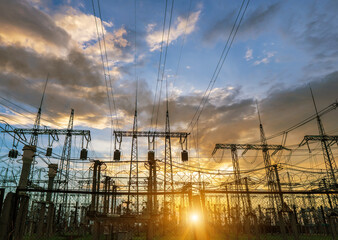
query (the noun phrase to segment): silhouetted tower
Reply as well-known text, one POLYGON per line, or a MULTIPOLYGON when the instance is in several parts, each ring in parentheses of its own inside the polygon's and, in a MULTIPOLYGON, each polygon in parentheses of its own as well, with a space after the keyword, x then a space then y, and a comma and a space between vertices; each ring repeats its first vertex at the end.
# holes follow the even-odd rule
POLYGON ((328 180, 329 180, 331 184, 329 184, 335 188, 337 188, 337 184, 335 175, 335 171, 337 171, 337 168, 335 160, 329 143, 328 144, 328 139, 325 139, 325 131, 322 122, 318 113, 317 108, 314 97, 311 87, 310 88, 311 94, 316 113, 317 125, 318 125, 319 135, 322 137, 320 143, 321 141, 321 148, 322 146, 324 160, 327 172, 328 180))
POLYGON ((43 93, 39 107, 38 112, 36 116, 33 128, 33 132, 31 136, 29 144, 33 146, 37 146, 38 138, 38 133, 37 133, 40 127, 41 113, 42 106, 45 94, 46 89, 48 82, 48 75, 47 77, 44 88, 43 93))
MULTIPOLYGON (((61 157, 60 177, 62 177, 62 173, 64 169, 65 180, 63 189, 68 191, 69 183, 69 175, 70 163, 71 153, 72 135, 74 116, 74 109, 71 109, 71 112, 69 121, 67 129, 67 135, 65 136, 65 140, 61 157)), ((66 212, 68 207, 68 194, 64 194, 63 197, 63 204, 65 205, 64 212, 66 212)))
MULTIPOLYGON (((232 144, 231 147, 231 152, 233 168, 235 184, 235 187, 236 191, 243 191, 242 183, 241 180, 239 163, 238 156, 237 148, 236 144, 232 144)), ((245 205, 246 205, 242 194, 237 194, 237 199, 238 209, 239 209, 241 204, 240 203, 240 202, 242 198, 243 210, 245 211, 247 209, 245 205)))
POLYGON ((136 197, 136 209, 137 215, 139 212, 139 197, 138 193, 139 189, 138 168, 138 146, 137 133, 138 129, 137 118, 137 87, 136 89, 135 110, 132 137, 131 159, 130 164, 129 178, 128 187, 127 211, 130 213, 130 209, 131 199, 132 197, 130 193, 131 193, 132 188, 135 188, 137 194, 136 197))
MULTIPOLYGON (((72 133, 73 129, 74 113, 74 109, 71 109, 71 112, 69 121, 67 129, 67 134, 65 135, 65 139, 63 148, 60 160, 60 168, 59 166, 60 171, 58 172, 57 179, 56 189, 59 189, 68 190, 69 178, 70 161, 71 155, 72 133)), ((67 201, 67 194, 63 194, 63 203, 66 207, 67 201)), ((60 200, 58 194, 55 194, 54 196, 56 200, 60 200)))
MULTIPOLYGON (((47 78, 45 83, 42 97, 40 103, 39 107, 35 120, 33 128, 33 132, 32 132, 30 140, 29 145, 36 148, 38 141, 38 132, 40 128, 42 106, 44 99, 46 88, 48 83, 49 75, 47 75, 47 78)), ((35 164, 35 156, 33 156, 32 166, 30 179, 34 178, 33 177, 33 173, 35 164)))
MULTIPOLYGON (((165 156, 164 177, 164 211, 165 211, 169 210, 169 214, 170 213, 175 210, 173 209, 174 205, 174 198, 173 194, 169 194, 169 201, 168 201, 167 197, 167 193, 169 192, 173 192, 174 190, 173 169, 172 164, 171 143, 170 130, 169 109, 169 105, 168 92, 167 90, 166 111, 166 115, 165 132, 166 136, 165 137, 165 156), (167 202, 170 202, 170 206, 168 206, 167 202), (170 207, 170 211, 168 208, 170 207)), ((166 211, 164 214, 167 215, 166 211)))
MULTIPOLYGON (((165 158, 164 177, 164 191, 165 193, 170 192, 174 191, 173 178, 172 158, 171 149, 170 127, 169 118, 169 114, 168 109, 166 113, 166 117, 165 134, 166 132, 165 141, 165 158)), ((164 197, 165 206, 166 205, 167 198, 166 200, 166 194, 165 194, 164 197)), ((174 199, 170 199, 170 201, 172 200, 174 199)), ((172 198, 172 194, 171 197, 169 198, 172 198)))
MULTIPOLYGON (((263 146, 262 151, 263 158, 266 171, 266 174, 268 189, 273 192, 276 192, 277 190, 274 168, 271 163, 271 157, 270 159, 269 149, 265 135, 265 134, 261 120, 260 114, 258 106, 258 104, 256 101, 258 115, 259 119, 260 135, 261 145, 263 146)), ((269 195, 270 197, 269 198, 271 210, 273 214, 274 216, 275 214, 275 203, 274 199, 278 199, 273 196, 274 195, 269 195)), ((277 207, 280 211, 281 210, 283 203, 278 203, 280 202, 276 201, 277 207)))

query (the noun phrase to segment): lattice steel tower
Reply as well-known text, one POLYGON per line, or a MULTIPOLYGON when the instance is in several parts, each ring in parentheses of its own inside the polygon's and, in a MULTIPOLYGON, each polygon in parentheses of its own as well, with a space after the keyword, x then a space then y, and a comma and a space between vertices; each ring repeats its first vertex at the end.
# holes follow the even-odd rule
POLYGON ((136 213, 139 214, 139 194, 138 196, 139 188, 138 167, 138 145, 137 134, 138 130, 137 117, 137 89, 136 91, 135 108, 134 119, 132 137, 132 143, 131 154, 130 167, 129 176, 128 189, 127 208, 127 212, 130 213, 130 209, 131 199, 133 196, 129 193, 131 193, 132 188, 135 188, 137 194, 136 197, 136 213))

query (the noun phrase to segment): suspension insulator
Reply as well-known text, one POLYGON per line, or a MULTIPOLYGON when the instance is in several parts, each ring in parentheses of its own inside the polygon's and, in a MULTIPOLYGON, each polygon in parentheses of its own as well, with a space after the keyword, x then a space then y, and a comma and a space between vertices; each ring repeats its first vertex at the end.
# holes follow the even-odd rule
POLYGON ((45 156, 50 157, 52 154, 52 148, 50 147, 48 147, 46 151, 46 152, 45 156))
POLYGON ((148 151, 148 161, 154 161, 155 157, 154 151, 148 151))
POLYGON ((11 158, 17 158, 18 154, 18 151, 15 149, 11 149, 8 154, 8 157, 11 158))
POLYGON ((86 160, 87 159, 88 151, 87 149, 82 149, 80 153, 80 159, 82 160, 86 160))
POLYGON ((116 149, 114 152, 113 160, 114 159, 116 161, 120 161, 121 154, 120 150, 116 149))
POLYGON ((181 158, 183 162, 189 161, 188 160, 188 152, 185 150, 184 149, 181 153, 181 158))

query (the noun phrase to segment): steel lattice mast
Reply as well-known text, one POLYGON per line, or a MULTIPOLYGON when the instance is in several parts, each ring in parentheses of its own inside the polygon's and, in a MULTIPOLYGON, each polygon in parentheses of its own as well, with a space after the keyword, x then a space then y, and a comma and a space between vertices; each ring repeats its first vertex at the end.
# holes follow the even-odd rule
POLYGON ((57 188, 60 188, 61 183, 63 183, 63 188, 64 190, 68 189, 69 175, 69 171, 71 154, 72 134, 73 129, 74 113, 74 109, 71 109, 71 112, 69 121, 67 129, 67 134, 65 135, 65 139, 63 148, 60 160, 60 164, 58 176, 57 188), (63 176, 65 177, 63 182, 62 180, 63 176))
MULTIPOLYGON (((265 134, 261 120, 260 113, 258 108, 258 104, 256 102, 257 106, 257 110, 259 119, 260 137, 262 147, 263 145, 262 152, 263 157, 266 173, 266 174, 268 189, 272 192, 276 192, 277 190, 277 186, 275 172, 274 166, 272 166, 271 161, 268 144, 266 139, 265 134)), ((270 203, 270 204, 273 214, 275 215, 275 201, 276 199, 277 210, 281 210, 283 206, 283 202, 279 202, 277 199, 277 196, 272 195, 269 197, 270 203)))
POLYGON ((29 142, 31 146, 37 146, 38 138, 38 134, 35 132, 38 131, 40 127, 41 113, 42 106, 45 94, 46 89, 48 82, 48 75, 45 83, 42 97, 40 103, 37 115, 35 119, 34 125, 32 131, 33 129, 33 132, 30 139, 30 142, 29 142))
MULTIPOLYGON (((36 149, 36 148, 38 141, 38 135, 36 132, 39 130, 40 126, 41 116, 42 106, 45 94, 46 89, 48 82, 48 75, 45 83, 42 97, 40 103, 39 107, 35 120, 33 128, 33 132, 31 135, 30 142, 29 140, 29 145, 36 149)), ((32 180, 35 163, 35 156, 33 157, 31 173, 30 179, 32 180)))
MULTIPOLYGON (((174 191, 173 172, 172 164, 171 143, 170 130, 169 113, 167 109, 166 116, 166 120, 165 131, 167 134, 165 137, 165 148, 164 177, 164 191, 165 193, 169 193, 174 191)), ((167 194, 165 194, 164 197, 164 204, 165 210, 168 205, 167 204, 167 194)), ((170 197, 169 199, 170 203, 173 203, 173 197, 170 193, 170 197)))
MULTIPOLYGON (((139 192, 139 188, 138 167, 138 145, 137 134, 138 130, 137 117, 137 93, 136 91, 135 109, 134 120, 132 133, 132 142, 131 155, 130 166, 129 177, 128 188, 127 209, 128 213, 130 213, 130 209, 131 197, 130 193, 132 189, 132 186, 136 188, 136 192, 138 193, 139 192)), ((138 215, 139 213, 139 196, 137 193, 136 198, 136 211, 138 215)))
MULTIPOLYGON (((322 138, 320 142, 321 142, 321 148, 322 146, 324 160, 327 171, 328 179, 331 183, 336 189, 337 184, 335 174, 335 172, 337 169, 336 163, 330 146, 326 140, 325 138, 322 138)), ((312 98, 316 112, 317 118, 316 116, 319 133, 320 136, 325 136, 325 132, 324 127, 318 113, 315 101, 312 90, 310 87, 312 98)))
MULTIPOLYGON (((236 188, 236 190, 243 190, 242 187, 240 174, 240 170, 237 149, 244 150, 243 153, 244 154, 249 150, 255 150, 262 151, 263 153, 264 162, 266 167, 267 177, 268 179, 268 169, 270 170, 269 175, 268 184, 269 190, 277 191, 274 184, 274 188, 271 189, 271 180, 269 182, 269 178, 270 180, 271 178, 271 174, 274 180, 274 168, 271 164, 270 155, 268 151, 271 150, 275 151, 271 154, 273 155, 279 151, 284 150, 290 150, 281 145, 268 145, 266 141, 266 139, 263 144, 216 144, 212 154, 213 156, 217 151, 219 149, 230 149, 231 151, 232 160, 235 178, 236 188)), ((261 133, 264 138, 264 134, 263 125, 261 128, 261 133)))
POLYGON ((314 106, 316 113, 317 126, 319 131, 319 135, 306 135, 303 140, 300 144, 300 146, 302 146, 306 144, 310 141, 320 141, 323 153, 323 156, 327 173, 328 181, 330 182, 330 186, 334 188, 335 190, 337 187, 337 183, 335 173, 337 170, 337 166, 331 149, 331 145, 338 142, 338 136, 329 136, 325 134, 325 132, 324 127, 319 114, 317 110, 317 108, 311 87, 310 89, 312 98, 314 106))
MULTIPOLYGON (((234 143, 231 147, 231 152, 233 168, 235 179, 235 189, 238 191, 243 191, 241 180, 239 162, 238 157, 237 148, 235 144, 234 143)), ((241 199, 243 200, 243 195, 241 194, 237 194, 237 211, 236 218, 239 220, 240 203, 241 199)), ((242 201, 243 207, 244 212, 246 208, 245 206, 245 203, 246 202, 242 201)))
MULTIPOLYGON (((57 180, 58 178, 56 190, 61 188, 65 191, 69 190, 68 189, 69 183, 69 173, 70 165, 71 151, 72 135, 74 116, 74 109, 71 109, 70 119, 69 120, 67 130, 67 134, 65 135, 65 139, 63 148, 60 160, 60 168, 59 166, 60 171, 58 173, 57 180), (64 181, 62 181, 63 175, 64 177, 64 181), (63 184, 62 186, 60 185, 63 184)), ((65 224, 64 219, 63 217, 67 217, 66 216, 68 205, 68 195, 66 194, 62 194, 62 201, 59 208, 58 215, 58 224, 62 224, 57 227, 63 228, 63 224, 65 224)), ((54 194, 55 202, 57 202, 61 200, 61 196, 58 194, 54 194)))
POLYGON ((174 207, 175 205, 174 200, 174 195, 172 194, 174 191, 174 183, 173 174, 172 157, 171 146, 170 129, 169 108, 168 86, 168 81, 166 81, 166 112, 165 133, 166 133, 165 140, 165 157, 164 162, 165 160, 164 173, 164 202, 163 206, 164 212, 163 211, 164 228, 163 228, 165 231, 165 226, 166 224, 165 219, 174 212, 174 207), (170 193, 169 196, 169 200, 170 204, 167 204, 167 195, 168 191, 170 193), (165 211, 170 210, 167 212, 165 211))

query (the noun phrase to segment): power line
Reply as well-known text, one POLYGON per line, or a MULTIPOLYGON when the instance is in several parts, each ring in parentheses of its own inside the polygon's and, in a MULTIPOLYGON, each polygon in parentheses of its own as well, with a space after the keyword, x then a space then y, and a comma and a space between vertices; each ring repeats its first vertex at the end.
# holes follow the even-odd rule
MULTIPOLYGON (((169 43, 170 38, 170 34, 172 19, 174 4, 174 0, 172 0, 171 10, 170 13, 169 26, 168 28, 167 39, 165 52, 164 61, 162 69, 161 85, 159 98, 157 112, 156 121, 155 130, 156 130, 158 122, 159 112, 161 97, 162 88, 162 84, 164 80, 165 69, 166 65, 167 55, 169 43)), ((167 107, 168 109, 168 104, 167 107)))
POLYGON ((160 72, 162 60, 163 47, 164 37, 166 21, 167 10, 168 0, 166 0, 165 6, 164 17, 163 23, 162 36, 160 51, 160 56, 158 68, 158 72, 157 77, 156 86, 154 98, 153 107, 152 111, 151 122, 150 126, 152 129, 153 121, 153 117, 155 109, 157 97, 158 87, 160 79, 159 80, 160 74, 160 72))
MULTIPOLYGON (((110 115, 109 121, 111 122, 111 118, 112 114, 111 104, 109 94, 108 84, 106 76, 106 72, 104 59, 102 49, 100 38, 100 36, 97 22, 95 8, 94 4, 94 0, 90 1, 92 2, 93 15, 95 22, 96 29, 98 41, 100 52, 101 59, 103 71, 106 87, 107 98, 109 107, 110 115)), ((111 124, 111 132, 112 130, 112 122, 111 124)))
POLYGON ((98 7, 100 20, 101 26, 102 37, 104 48, 106 64, 108 75, 110 86, 110 90, 112 97, 113 105, 115 113, 115 118, 117 129, 119 129, 119 124, 118 120, 116 104, 113 90, 112 85, 112 81, 110 73, 108 57, 106 45, 104 30, 103 26, 103 22, 101 13, 100 0, 96 0, 98 1, 98 7))
POLYGON ((101 11, 100 2, 101 1, 97 0, 98 5, 99 17, 100 21, 102 38, 103 42, 104 56, 103 55, 100 37, 95 11, 94 0, 92 0, 92 5, 95 22, 96 27, 97 35, 100 51, 101 59, 103 70, 106 87, 107 96, 109 108, 110 115, 109 119, 110 125, 110 131, 111 136, 110 139, 110 158, 112 154, 112 145, 113 131, 112 110, 110 98, 109 94, 109 90, 107 78, 108 75, 108 77, 110 88, 110 92, 112 96, 113 105, 115 114, 117 128, 119 128, 116 106, 114 94, 112 86, 112 82, 110 74, 108 57, 106 44, 104 30, 101 11), (106 73, 107 70, 107 75, 106 73))
MULTIPOLYGON (((0 98, 18 108, 30 114, 34 115, 37 113, 34 113, 26 109, 11 101, 5 98, 0 96, 0 98)), ((7 108, 8 108, 13 111, 31 120, 35 121, 35 119, 22 114, 23 113, 21 113, 13 108, 3 103, 0 103, 2 105, 7 108)), ((41 117, 42 121, 43 119, 44 121, 57 126, 59 127, 63 127, 62 126, 56 123, 50 121, 50 120, 41 117)), ((36 108, 33 106, 32 106, 32 107, 36 108)))
MULTIPOLYGON (((191 12, 191 10, 192 0, 189 1, 189 6, 188 10, 186 23, 185 25, 183 37, 181 46, 179 56, 177 65, 175 74, 173 83, 173 87, 177 78, 178 73, 180 64, 181 63, 181 59, 184 45, 185 44, 186 36, 186 32, 189 21, 190 16, 191 12)), ((171 97, 173 91, 172 91, 170 95, 171 97)))
POLYGON ((211 78, 208 86, 195 113, 191 121, 188 126, 187 130, 189 133, 189 128, 192 131, 200 117, 208 100, 214 85, 225 61, 231 48, 232 44, 237 33, 244 16, 248 6, 250 2, 250 0, 248 0, 246 5, 243 11, 242 10, 244 6, 245 0, 243 0, 235 21, 232 28, 225 45, 219 60, 211 78), (239 16, 240 18, 239 22, 238 23, 239 16))

